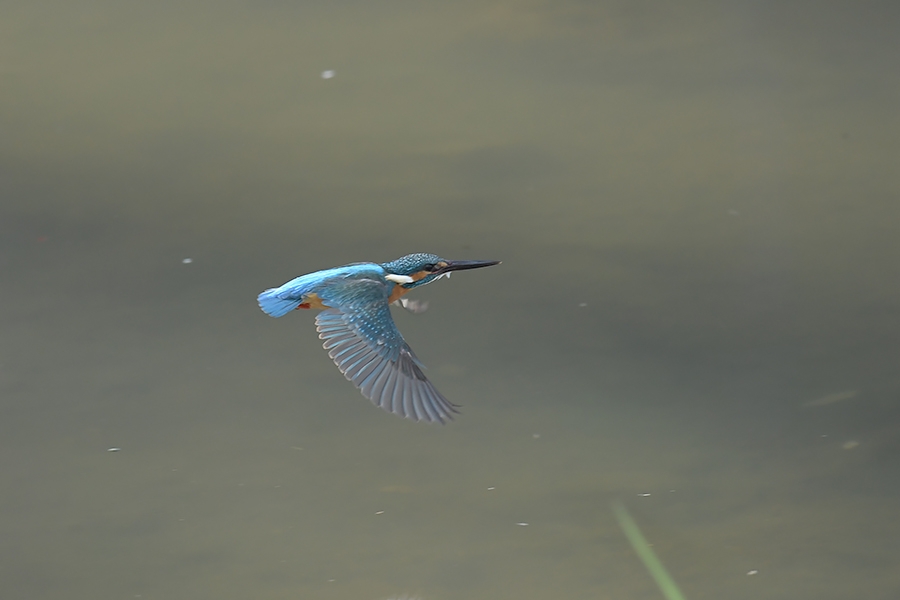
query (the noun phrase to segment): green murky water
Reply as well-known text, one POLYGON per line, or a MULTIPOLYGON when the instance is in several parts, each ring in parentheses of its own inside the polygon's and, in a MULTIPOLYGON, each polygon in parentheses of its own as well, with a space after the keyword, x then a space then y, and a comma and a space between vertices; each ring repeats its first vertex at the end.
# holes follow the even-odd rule
POLYGON ((894 599, 900 589, 897 452, 900 447, 900 379, 897 374, 900 141, 897 11, 892 4, 794 3, 475 2, 11 3, 0 5, 0 511, 0 597, 26 599, 165 598, 379 600, 406 593, 429 600, 660 599, 612 516, 610 501, 623 499, 689 600, 783 598, 797 600, 894 599), (373 407, 346 382, 320 347, 309 312, 271 320, 256 309, 256 293, 305 272, 361 260, 385 261, 418 250, 456 259, 501 259, 502 267, 459 274, 414 294, 432 305, 426 314, 394 316, 440 391, 464 408, 459 420, 445 428, 407 422, 373 407))

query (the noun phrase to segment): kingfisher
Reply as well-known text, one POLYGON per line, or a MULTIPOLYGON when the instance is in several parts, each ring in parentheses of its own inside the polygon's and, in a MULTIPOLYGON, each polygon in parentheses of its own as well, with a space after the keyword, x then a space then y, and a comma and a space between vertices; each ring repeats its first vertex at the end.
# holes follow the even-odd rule
POLYGON ((383 409, 411 420, 444 423, 452 418, 452 413, 458 413, 457 406, 441 395, 421 371, 424 367, 397 329, 388 307, 392 304, 410 307, 403 296, 413 289, 451 275, 453 271, 474 269, 496 265, 501 261, 451 261, 429 253, 413 253, 385 263, 356 263, 306 274, 258 295, 259 308, 272 317, 280 317, 296 309, 323 309, 316 317, 317 330, 325 348, 341 372, 361 391, 362 395, 383 409))

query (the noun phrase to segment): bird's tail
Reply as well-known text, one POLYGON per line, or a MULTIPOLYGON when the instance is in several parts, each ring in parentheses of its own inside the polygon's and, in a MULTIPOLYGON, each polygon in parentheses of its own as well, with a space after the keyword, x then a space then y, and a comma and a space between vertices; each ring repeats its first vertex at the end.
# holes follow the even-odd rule
POLYGON ((261 309, 267 314, 273 317, 280 317, 296 309, 301 304, 302 299, 279 297, 280 288, 272 288, 261 293, 258 297, 258 303, 261 309))

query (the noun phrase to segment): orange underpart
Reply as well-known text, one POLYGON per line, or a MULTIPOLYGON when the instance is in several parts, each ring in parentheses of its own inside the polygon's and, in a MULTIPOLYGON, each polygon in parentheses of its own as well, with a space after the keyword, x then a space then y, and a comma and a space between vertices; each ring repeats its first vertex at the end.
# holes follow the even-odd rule
POLYGON ((311 307, 309 303, 307 301, 306 303, 302 303, 297 306, 297 309, 310 309, 311 307))
POLYGON ((398 284, 394 286, 394 287, 389 297, 388 302, 389 304, 394 302, 407 293, 412 290, 403 287, 403 286, 398 284))

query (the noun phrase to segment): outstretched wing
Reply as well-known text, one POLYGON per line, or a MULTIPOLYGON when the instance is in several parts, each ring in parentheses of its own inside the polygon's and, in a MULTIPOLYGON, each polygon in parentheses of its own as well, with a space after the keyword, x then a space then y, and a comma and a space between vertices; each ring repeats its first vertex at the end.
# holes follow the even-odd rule
POLYGON ((443 397, 427 379, 421 369, 421 364, 403 338, 392 319, 388 303, 388 286, 379 279, 360 278, 320 291, 319 296, 327 308, 316 317, 317 330, 329 354, 345 377, 356 385, 364 396, 378 406, 406 418, 443 423, 451 418, 457 407, 443 397))

